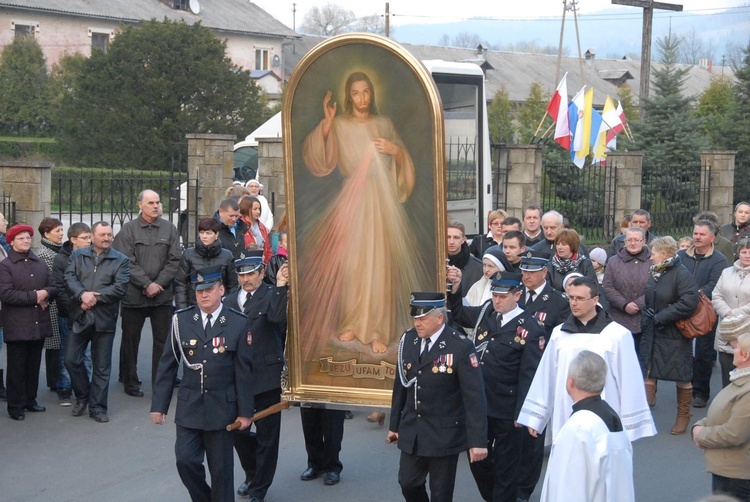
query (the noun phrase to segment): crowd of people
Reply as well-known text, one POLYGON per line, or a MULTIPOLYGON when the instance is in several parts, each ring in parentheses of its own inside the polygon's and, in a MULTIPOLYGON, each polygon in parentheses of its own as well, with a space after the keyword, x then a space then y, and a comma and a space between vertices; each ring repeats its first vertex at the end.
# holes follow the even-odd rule
MULTIPOLYGON (((690 429, 695 444, 706 451, 706 467, 713 477, 712 491, 748 500, 750 485, 747 379, 750 363, 750 258, 750 203, 739 203, 730 224, 721 226, 715 213, 697 213, 691 237, 654 236, 649 212, 639 208, 621 222, 621 233, 607 246, 588 249, 561 213, 529 205, 518 218, 500 210, 490 213, 488 233, 468 240, 461 222, 447 223, 448 292, 413 292, 409 305, 414 326, 401 336, 387 440, 397 443, 402 455, 398 480, 406 500, 427 500, 427 477, 432 501, 452 500, 458 454, 466 451, 482 499, 514 502, 528 500, 540 482, 545 444, 554 449, 544 482, 542 500, 555 500, 578 475, 585 500, 632 500, 632 441, 657 434, 649 408, 656 406, 658 380, 676 383, 677 403, 672 435, 687 433, 692 409, 710 406, 708 416, 690 429), (699 302, 699 291, 711 300, 720 322, 694 341, 684 337, 674 322, 692 316, 699 302), (575 458, 576 445, 592 448, 613 461, 607 465, 575 458), (717 353, 724 389, 711 400, 710 378, 717 353)), ((66 240, 61 220, 46 217, 39 226, 40 248, 31 251, 34 228, 20 223, 9 228, 0 214, 0 299, 8 368, 0 374, 0 396, 6 398, 9 417, 19 422, 46 409, 37 400, 42 355, 45 351, 46 384, 75 416, 89 415, 96 423, 108 423, 108 396, 117 318, 121 317, 119 380, 127 396, 144 397, 137 361, 145 318, 150 318, 152 337, 152 422, 165 423, 174 389, 178 387, 176 456, 178 472, 193 500, 233 500, 234 493, 262 502, 273 480, 277 464, 281 421, 278 412, 253 420, 252 416, 281 403, 289 285, 285 229, 273 234, 273 217, 254 179, 246 186, 232 185, 213 217, 199 220, 196 245, 183 250, 175 226, 163 218, 159 193, 146 189, 138 195, 139 214, 116 234, 108 222, 70 224, 66 240), (235 492, 232 473, 233 449, 237 452, 246 478, 235 492), (204 456, 211 474, 211 486, 205 481, 204 456), (225 430, 234 421, 238 432, 225 430)), ((302 481, 323 476, 326 485, 338 484, 343 466, 339 460, 345 411, 305 408, 301 421, 309 460, 302 481)), ((369 417, 382 425, 384 414, 369 417)))

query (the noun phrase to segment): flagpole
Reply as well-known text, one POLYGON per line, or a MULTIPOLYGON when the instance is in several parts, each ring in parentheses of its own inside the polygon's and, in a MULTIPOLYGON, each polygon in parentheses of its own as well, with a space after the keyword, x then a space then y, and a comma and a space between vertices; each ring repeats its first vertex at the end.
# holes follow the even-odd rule
POLYGON ((579 68, 581 76, 582 81, 585 85, 585 80, 583 68, 583 59, 580 42, 580 38, 577 21, 577 17, 576 0, 572 0, 572 4, 575 24, 577 44, 578 48, 579 60, 579 68))
POLYGON ((542 135, 540 138, 540 141, 546 138, 550 132, 556 124, 554 121, 542 135))
MULTIPOLYGON (((567 7, 567 0, 563 0, 563 10, 561 27, 557 59, 556 73, 555 80, 555 84, 559 83, 560 78, 559 73, 560 73, 562 52, 563 45, 564 31, 565 22, 567 7)), ((567 99, 567 96, 564 97, 567 99)))
POLYGON ((540 122, 534 134, 532 139, 536 137, 540 130, 542 126, 544 121, 549 114, 549 112, 545 110, 545 113, 540 122))

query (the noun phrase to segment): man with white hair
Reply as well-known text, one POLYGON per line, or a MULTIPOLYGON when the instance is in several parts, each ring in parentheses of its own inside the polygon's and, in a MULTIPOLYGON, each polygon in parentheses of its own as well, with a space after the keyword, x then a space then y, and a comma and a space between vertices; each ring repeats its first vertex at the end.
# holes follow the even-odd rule
POLYGON ((555 210, 545 212, 541 219, 541 226, 543 234, 543 238, 530 249, 542 251, 545 250, 553 254, 555 253, 555 239, 557 235, 563 228, 563 215, 555 210))
POLYGON ((632 447, 618 415, 601 396, 607 376, 607 365, 603 358, 594 352, 583 350, 571 361, 566 382, 566 391, 574 402, 572 414, 560 431, 553 445, 542 490, 541 501, 582 500, 593 502, 615 500, 625 502, 635 500, 634 495, 632 460, 632 447))
POLYGON ((246 188, 250 191, 251 195, 259 200, 261 204, 261 213, 260 220, 269 231, 273 228, 273 224, 274 222, 272 213, 268 202, 265 196, 260 193, 264 186, 256 179, 251 179, 246 184, 246 188))

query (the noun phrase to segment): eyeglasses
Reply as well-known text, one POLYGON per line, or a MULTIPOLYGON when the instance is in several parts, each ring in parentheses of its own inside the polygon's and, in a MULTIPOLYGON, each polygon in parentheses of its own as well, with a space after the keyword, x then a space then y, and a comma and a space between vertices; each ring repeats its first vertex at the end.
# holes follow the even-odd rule
POLYGON ((577 303, 587 301, 592 299, 596 297, 582 298, 584 297, 574 297, 570 296, 572 297, 568 297, 570 303, 577 303))
POLYGON ((644 239, 627 239, 625 242, 629 244, 632 243, 639 243, 644 241, 644 239))

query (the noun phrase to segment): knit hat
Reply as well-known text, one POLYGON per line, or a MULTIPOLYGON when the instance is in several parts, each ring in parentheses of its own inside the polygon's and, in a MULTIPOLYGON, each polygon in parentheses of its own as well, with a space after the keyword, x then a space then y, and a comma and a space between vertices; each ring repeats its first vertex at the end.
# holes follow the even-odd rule
POLYGON ((595 248, 590 251, 590 258, 592 262, 597 262, 602 265, 605 265, 607 260, 607 255, 603 248, 595 248))
POLYGON ((743 314, 733 314, 722 319, 719 326, 719 330, 722 338, 728 343, 738 338, 741 334, 750 333, 750 316, 743 314))
POLYGON ((24 232, 28 232, 31 236, 35 235, 32 227, 28 225, 21 224, 17 224, 8 229, 6 233, 6 240, 9 244, 14 240, 17 235, 24 232))
POLYGON ((483 255, 483 259, 485 258, 490 260, 500 271, 505 271, 510 269, 510 265, 505 255, 502 251, 499 246, 493 246, 488 248, 483 255))

